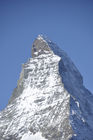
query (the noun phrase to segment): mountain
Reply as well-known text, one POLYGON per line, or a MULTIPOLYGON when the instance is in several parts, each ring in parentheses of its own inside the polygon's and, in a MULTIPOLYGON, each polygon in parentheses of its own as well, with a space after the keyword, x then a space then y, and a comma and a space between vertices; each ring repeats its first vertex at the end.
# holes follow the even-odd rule
POLYGON ((66 53, 62 50, 54 43, 47 38, 41 35, 39 35, 35 40, 32 45, 32 57, 26 63, 22 65, 22 70, 18 81, 17 86, 14 90, 12 95, 7 106, 4 110, 0 112, 0 140, 93 140, 93 94, 83 86, 83 79, 80 73, 66 53))

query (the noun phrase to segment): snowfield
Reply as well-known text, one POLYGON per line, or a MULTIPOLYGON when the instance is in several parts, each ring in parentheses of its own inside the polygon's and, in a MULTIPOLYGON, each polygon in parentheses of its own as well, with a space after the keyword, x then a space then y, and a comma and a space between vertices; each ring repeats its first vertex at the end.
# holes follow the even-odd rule
POLYGON ((48 140, 43 137, 42 136, 40 132, 39 132, 33 135, 27 134, 26 134, 23 136, 21 140, 48 140))

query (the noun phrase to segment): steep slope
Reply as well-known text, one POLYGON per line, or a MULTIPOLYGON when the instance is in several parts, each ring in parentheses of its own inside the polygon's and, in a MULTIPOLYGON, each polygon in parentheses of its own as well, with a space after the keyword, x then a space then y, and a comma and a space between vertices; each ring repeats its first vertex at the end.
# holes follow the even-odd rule
POLYGON ((46 38, 45 40, 46 40, 50 48, 53 50, 54 54, 55 54, 61 57, 61 59, 59 63, 59 72, 62 79, 62 83, 64 83, 64 86, 65 88, 71 96, 70 97, 70 119, 71 123, 70 123, 74 132, 77 135, 73 136, 72 140, 92 140, 93 138, 93 94, 90 93, 89 90, 86 89, 83 84, 83 79, 80 73, 71 60, 63 50, 62 50, 55 44, 46 38))
POLYGON ((32 58, 29 59, 28 62, 23 65, 22 70, 18 83, 17 88, 15 88, 11 98, 7 106, 0 114, 0 140, 58 140, 93 140, 93 96, 83 85, 83 79, 81 75, 73 63, 64 51, 63 51, 55 44, 43 36, 39 35, 37 39, 33 42, 32 49, 32 58))

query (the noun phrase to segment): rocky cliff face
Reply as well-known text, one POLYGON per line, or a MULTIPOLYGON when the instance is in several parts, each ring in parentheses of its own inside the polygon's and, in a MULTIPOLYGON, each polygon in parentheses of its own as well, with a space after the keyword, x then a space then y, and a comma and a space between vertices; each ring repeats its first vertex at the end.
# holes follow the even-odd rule
POLYGON ((39 35, 37 39, 34 42, 32 46, 32 58, 29 59, 27 63, 22 66, 22 71, 18 83, 17 88, 15 88, 11 98, 7 106, 0 114, 0 140, 93 140, 93 96, 83 85, 83 79, 81 75, 73 63, 64 51, 63 51, 55 44, 46 38, 39 35))

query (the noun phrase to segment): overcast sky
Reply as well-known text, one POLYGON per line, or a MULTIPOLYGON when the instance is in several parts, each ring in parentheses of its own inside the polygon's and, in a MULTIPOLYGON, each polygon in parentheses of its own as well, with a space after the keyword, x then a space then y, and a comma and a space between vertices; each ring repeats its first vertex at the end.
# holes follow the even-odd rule
POLYGON ((67 52, 67 53, 71 58, 83 76, 84 80, 84 84, 93 94, 93 0, 0 0, 0 109, 2 109, 6 106, 11 95, 13 91, 17 84, 17 80, 19 79, 19 75, 21 71, 21 64, 27 61, 30 56, 31 58, 31 47, 32 43, 37 36, 38 34, 42 34, 46 35, 60 47, 67 52))

